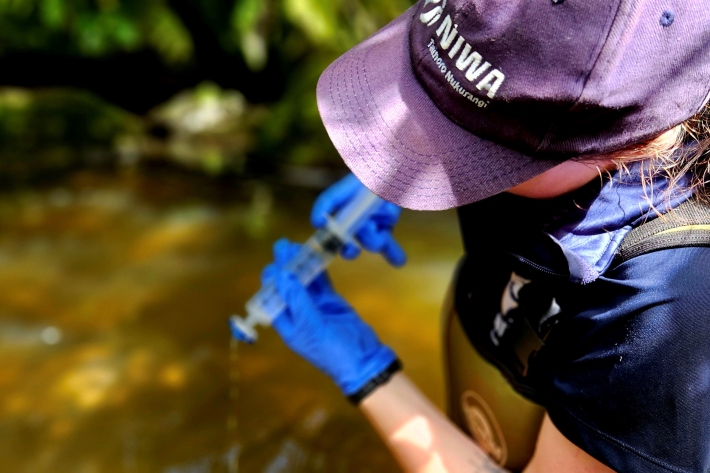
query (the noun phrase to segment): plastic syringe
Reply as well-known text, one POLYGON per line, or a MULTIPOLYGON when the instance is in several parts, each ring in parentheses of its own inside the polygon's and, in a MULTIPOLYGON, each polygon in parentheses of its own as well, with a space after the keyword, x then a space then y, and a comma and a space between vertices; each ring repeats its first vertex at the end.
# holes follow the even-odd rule
MULTIPOLYGON (((306 242, 292 260, 285 265, 285 269, 293 273, 305 287, 323 272, 345 243, 350 242, 356 244, 354 237, 359 229, 384 201, 363 186, 350 202, 333 216, 329 216, 325 227, 316 231, 306 242)), ((270 326, 273 320, 286 308, 273 283, 269 283, 261 288, 245 305, 247 314, 246 318, 235 315, 230 317, 230 327, 233 335, 237 340, 252 343, 258 339, 255 325, 270 326)))

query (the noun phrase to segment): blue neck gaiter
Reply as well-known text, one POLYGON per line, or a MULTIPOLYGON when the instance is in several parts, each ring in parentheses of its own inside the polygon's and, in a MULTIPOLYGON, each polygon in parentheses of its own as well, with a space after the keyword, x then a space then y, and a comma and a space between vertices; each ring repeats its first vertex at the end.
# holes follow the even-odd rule
POLYGON ((568 261, 571 280, 584 284, 594 281, 609 267, 620 243, 630 230, 641 223, 651 220, 675 207, 689 198, 693 192, 689 190, 690 176, 683 176, 671 190, 670 179, 663 176, 655 176, 650 180, 644 176, 643 163, 638 162, 630 165, 627 171, 617 171, 603 184, 599 193, 586 201, 577 201, 563 209, 551 223, 545 226, 544 230, 560 245, 568 261))

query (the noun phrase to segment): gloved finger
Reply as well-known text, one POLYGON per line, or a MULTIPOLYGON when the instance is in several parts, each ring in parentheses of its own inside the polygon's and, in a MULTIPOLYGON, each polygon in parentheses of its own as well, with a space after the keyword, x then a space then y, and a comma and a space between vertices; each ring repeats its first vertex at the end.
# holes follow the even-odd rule
POLYGON ((323 271, 311 282, 307 289, 308 291, 314 299, 320 298, 324 294, 333 292, 333 287, 329 277, 326 271, 323 271))
POLYGON ((374 252, 380 252, 386 241, 386 234, 390 231, 386 229, 381 230, 374 221, 369 221, 359 229, 356 235, 358 240, 367 251, 374 252))
POLYGON ((276 274, 297 254, 300 249, 300 245, 289 241, 288 239, 282 238, 275 242, 273 246, 274 261, 266 266, 262 271, 260 280, 262 285, 265 285, 273 281, 276 274))
POLYGON ((332 290, 318 299, 317 304, 324 318, 331 320, 338 318, 350 318, 354 315, 354 310, 350 304, 341 296, 332 290))
POLYGON ((363 247, 369 251, 381 253, 390 264, 397 267, 406 263, 406 253, 395 239, 391 233, 391 229, 385 228, 378 228, 374 222, 370 222, 359 231, 357 236, 363 247))
POLYGON ((278 324, 285 326, 290 329, 300 330, 301 328, 310 329, 314 327, 319 316, 319 310, 308 292, 301 284, 292 273, 284 271, 278 273, 274 280, 274 284, 279 294, 286 305, 287 309, 274 320, 285 319, 278 324))
MULTIPOLYGON (((274 281, 275 277, 280 273, 284 272, 287 265, 303 248, 303 244, 294 243, 285 238, 281 238, 275 243, 273 249, 275 262, 266 266, 262 272, 261 279, 262 285, 268 284, 274 281)), ((316 294, 328 290, 332 290, 332 286, 326 273, 323 272, 315 278, 308 287, 309 292, 316 294)))
POLYGON ((300 244, 294 243, 284 237, 274 243, 273 250, 275 264, 282 269, 287 263, 293 259, 300 250, 301 246, 300 244))
POLYGON ((398 206, 390 202, 386 201, 381 204, 381 206, 373 216, 373 219, 378 223, 380 227, 393 227, 398 221, 401 214, 402 209, 398 206))
POLYGON ((327 216, 335 213, 348 201, 351 196, 342 194, 331 195, 327 195, 324 193, 317 197, 312 208, 310 217, 311 223, 315 228, 321 228, 325 226, 327 222, 327 216))
POLYGON ((321 228, 326 225, 328 215, 332 215, 350 201, 357 191, 362 185, 353 174, 349 174, 342 179, 331 186, 318 196, 315 201, 310 216, 312 225, 316 228, 321 228))
POLYGON ((388 233, 386 239, 386 241, 381 251, 385 258, 392 266, 399 267, 403 266, 406 262, 407 258, 405 251, 392 235, 388 233))
POLYGON ((349 260, 355 259, 361 252, 358 246, 351 243, 346 243, 342 248, 340 253, 343 258, 349 260))
POLYGON ((279 270, 279 267, 274 263, 270 263, 262 270, 260 279, 262 286, 264 286, 272 282, 279 270))

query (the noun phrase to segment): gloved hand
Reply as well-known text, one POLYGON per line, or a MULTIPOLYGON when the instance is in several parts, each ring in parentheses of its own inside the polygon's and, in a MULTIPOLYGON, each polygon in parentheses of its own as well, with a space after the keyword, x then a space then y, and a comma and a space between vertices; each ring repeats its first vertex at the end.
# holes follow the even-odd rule
POLYGON ((273 320, 273 327, 290 348, 322 371, 332 379, 347 397, 357 393, 371 381, 399 362, 394 352, 379 341, 374 331, 363 321, 343 298, 334 291, 326 273, 321 274, 305 289, 291 272, 284 270, 285 265, 298 251, 300 246, 282 238, 274 246, 275 262, 267 266, 262 273, 262 285, 273 281, 287 308, 273 320))
MULTIPOLYGON (((357 232, 356 237, 365 249, 372 252, 382 253, 388 262, 394 266, 403 266, 406 261, 406 255, 404 251, 392 235, 392 230, 400 215, 401 208, 389 202, 383 202, 380 207, 366 224, 357 232)), ((316 228, 323 228, 326 223, 326 215, 331 215, 348 203, 363 186, 353 174, 349 174, 331 186, 318 196, 312 209, 311 216, 312 225, 316 228)), ((341 249, 341 255, 347 259, 352 259, 358 256, 360 249, 355 245, 348 243, 341 249)))

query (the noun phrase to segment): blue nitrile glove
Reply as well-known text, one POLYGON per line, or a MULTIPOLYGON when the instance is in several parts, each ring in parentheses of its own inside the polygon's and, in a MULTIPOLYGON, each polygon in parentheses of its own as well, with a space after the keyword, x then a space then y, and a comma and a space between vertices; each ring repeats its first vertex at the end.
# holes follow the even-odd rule
MULTIPOLYGON (((392 203, 385 201, 356 235, 357 239, 366 250, 383 254, 387 261, 394 266, 403 266, 406 261, 406 255, 404 251, 392 235, 392 230, 398 219, 401 212, 401 208, 392 203)), ((349 174, 331 186, 318 196, 312 209, 311 218, 312 225, 317 228, 323 228, 326 223, 326 215, 331 215, 348 203, 363 186, 353 174, 349 174)), ((355 244, 347 243, 340 252, 345 259, 352 259, 358 256, 360 250, 355 244)))
POLYGON ((300 246, 282 238, 274 246, 275 262, 267 266, 262 273, 262 284, 273 281, 287 308, 274 319, 273 326, 287 345, 294 351, 329 376, 346 396, 352 396, 398 362, 396 354, 388 347, 381 343, 375 333, 357 314, 343 298, 334 291, 326 273, 321 274, 305 289, 291 272, 284 270, 285 265, 298 251, 300 246))

